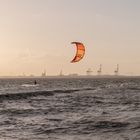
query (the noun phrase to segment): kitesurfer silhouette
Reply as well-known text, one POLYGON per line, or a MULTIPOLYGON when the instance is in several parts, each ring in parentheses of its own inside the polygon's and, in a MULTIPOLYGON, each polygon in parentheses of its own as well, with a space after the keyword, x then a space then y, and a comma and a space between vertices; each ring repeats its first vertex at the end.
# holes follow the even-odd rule
POLYGON ((34 82, 35 86, 37 83, 36 79, 34 82))

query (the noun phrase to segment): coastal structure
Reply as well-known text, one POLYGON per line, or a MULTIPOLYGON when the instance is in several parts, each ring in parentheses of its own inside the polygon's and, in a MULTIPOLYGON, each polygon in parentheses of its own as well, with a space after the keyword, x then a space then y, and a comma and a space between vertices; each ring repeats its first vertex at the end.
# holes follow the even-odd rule
POLYGON ((92 75, 92 73, 93 71, 89 68, 86 72, 88 76, 92 75))
POLYGON ((102 65, 100 63, 99 71, 98 69, 97 73, 99 77, 102 73, 102 65))
POLYGON ((44 69, 44 71, 41 76, 44 77, 46 77, 46 69, 44 69))
POLYGON ((59 76, 64 76, 63 71, 61 69, 59 76))
POLYGON ((114 72, 115 76, 118 76, 119 74, 119 64, 117 64, 117 66, 114 72))

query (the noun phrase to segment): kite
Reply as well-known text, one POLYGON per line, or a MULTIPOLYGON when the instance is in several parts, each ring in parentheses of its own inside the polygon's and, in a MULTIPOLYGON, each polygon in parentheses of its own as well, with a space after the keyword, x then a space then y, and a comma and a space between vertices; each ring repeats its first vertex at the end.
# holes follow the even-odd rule
POLYGON ((83 43, 79 42, 72 42, 72 44, 75 44, 77 48, 76 54, 72 61, 70 62, 73 63, 80 61, 84 56, 85 54, 85 45, 84 47, 83 43))

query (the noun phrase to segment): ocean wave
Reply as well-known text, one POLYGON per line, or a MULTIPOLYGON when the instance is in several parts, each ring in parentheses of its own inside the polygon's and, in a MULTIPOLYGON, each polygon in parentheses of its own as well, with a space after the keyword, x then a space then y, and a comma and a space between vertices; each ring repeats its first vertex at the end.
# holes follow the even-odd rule
POLYGON ((52 96, 57 93, 72 93, 80 91, 93 91, 97 90, 94 88, 86 87, 84 88, 79 88, 75 89, 77 88, 71 89, 61 89, 63 90, 59 89, 51 90, 46 91, 48 90, 42 91, 32 91, 22 92, 12 93, 0 94, 0 101, 3 100, 15 100, 26 99, 30 97, 43 96, 52 96))
POLYGON ((45 91, 38 91, 30 92, 26 92, 20 93, 22 92, 17 93, 13 93, 1 94, 0 96, 0 100, 3 100, 1 101, 6 100, 15 100, 26 99, 30 97, 43 96, 52 96, 56 93, 70 93, 75 92, 80 90, 77 89, 72 89, 68 90, 59 90, 45 91))
POLYGON ((127 128, 130 124, 127 122, 121 122, 105 121, 89 121, 88 119, 85 121, 77 122, 69 124, 64 125, 60 127, 59 126, 57 127, 50 128, 48 129, 46 124, 46 126, 44 125, 40 128, 36 129, 35 132, 37 134, 52 134, 50 133, 57 134, 55 133, 62 134, 66 134, 70 135, 77 134, 87 134, 96 133, 97 131, 100 132, 111 132, 109 131, 113 132, 117 132, 127 128))

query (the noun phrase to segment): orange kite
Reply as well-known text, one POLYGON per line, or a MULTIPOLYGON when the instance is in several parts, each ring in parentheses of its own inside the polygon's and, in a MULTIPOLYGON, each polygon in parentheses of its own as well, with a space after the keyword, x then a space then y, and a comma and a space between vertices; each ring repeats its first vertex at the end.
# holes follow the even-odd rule
POLYGON ((71 62, 72 63, 78 62, 79 61, 84 57, 85 53, 85 45, 84 47, 83 43, 77 42, 72 42, 72 44, 75 44, 77 48, 76 54, 74 58, 71 62))

